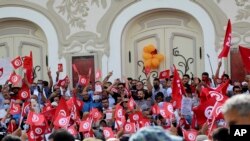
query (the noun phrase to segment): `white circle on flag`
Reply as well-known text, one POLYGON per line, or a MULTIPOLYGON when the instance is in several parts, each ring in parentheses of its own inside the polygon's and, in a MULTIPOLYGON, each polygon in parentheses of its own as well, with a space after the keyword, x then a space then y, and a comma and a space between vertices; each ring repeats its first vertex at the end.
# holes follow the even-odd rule
POLYGON ((139 115, 138 114, 134 114, 133 116, 133 120, 136 121, 140 120, 139 119, 139 115))
POLYGON ((12 76, 11 79, 11 81, 15 83, 16 82, 18 81, 18 77, 16 76, 12 76))
POLYGON ((32 122, 38 122, 39 121, 39 117, 37 115, 33 114, 32 118, 32 122))
POLYGON ((104 132, 104 136, 107 137, 111 136, 110 135, 109 131, 105 130, 102 132, 104 132))
POLYGON ((204 113, 207 119, 210 119, 211 118, 211 114, 213 109, 213 106, 209 106, 205 109, 204 113))
POLYGON ((123 113, 122 115, 122 109, 119 109, 117 113, 119 118, 122 118, 123 113))
POLYGON ((67 124, 67 118, 63 118, 65 117, 61 118, 60 118, 58 122, 60 126, 66 126, 67 124))
POLYGON ((40 127, 36 127, 35 129, 35 133, 39 135, 42 134, 42 129, 40 127))
POLYGON ((14 65, 19 67, 19 65, 20 67, 22 63, 21 60, 17 59, 14 61, 14 65))
POLYGON ((88 129, 90 125, 88 124, 90 123, 86 122, 83 124, 83 128, 86 129, 88 129))
POLYGON ((173 106, 169 104, 167 107, 168 111, 172 113, 173 113, 173 106))
POLYGON ((28 92, 26 91, 22 91, 21 93, 21 97, 25 99, 26 98, 28 97, 28 92))
POLYGON ((194 134, 190 133, 188 134, 188 138, 190 141, 194 141, 195 139, 195 138, 194 134))
POLYGON ((80 80, 82 84, 85 84, 86 83, 86 79, 84 78, 83 78, 80 80))
POLYGON ((131 131, 132 129, 131 125, 130 124, 126 124, 125 127, 126 132, 127 131, 131 131))
POLYGON ((216 91, 210 91, 209 93, 211 97, 215 97, 216 101, 220 101, 223 100, 223 95, 220 93, 216 91))

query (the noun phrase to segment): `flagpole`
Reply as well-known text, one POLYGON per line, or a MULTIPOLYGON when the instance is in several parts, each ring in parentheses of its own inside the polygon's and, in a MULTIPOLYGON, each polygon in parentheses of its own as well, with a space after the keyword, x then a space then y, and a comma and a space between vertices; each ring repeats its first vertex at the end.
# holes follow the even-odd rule
MULTIPOLYGON (((207 54, 207 55, 209 62, 212 75, 213 77, 214 75, 211 63, 209 54, 207 54)), ((215 83, 212 78, 212 81, 214 84, 215 87, 216 85, 215 83)))

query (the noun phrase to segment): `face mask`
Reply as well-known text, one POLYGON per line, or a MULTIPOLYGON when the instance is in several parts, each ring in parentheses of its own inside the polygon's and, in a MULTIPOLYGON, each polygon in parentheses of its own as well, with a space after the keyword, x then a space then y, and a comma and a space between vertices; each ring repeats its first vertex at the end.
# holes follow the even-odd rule
POLYGON ((29 125, 25 124, 24 123, 23 128, 24 130, 28 130, 29 129, 29 125))
POLYGON ((9 109, 10 105, 8 104, 4 104, 4 109, 9 109))
POLYGON ((133 88, 131 89, 136 90, 136 86, 135 85, 131 87, 133 88))
POLYGON ((155 84, 157 85, 154 85, 154 89, 156 90, 159 89, 159 85, 155 84))
POLYGON ((99 100, 100 99, 100 95, 94 95, 93 98, 93 100, 99 100))

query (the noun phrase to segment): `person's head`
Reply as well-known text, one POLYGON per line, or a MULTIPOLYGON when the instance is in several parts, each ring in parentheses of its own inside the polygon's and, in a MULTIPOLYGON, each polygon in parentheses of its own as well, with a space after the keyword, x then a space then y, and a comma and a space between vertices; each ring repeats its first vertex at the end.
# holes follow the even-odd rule
POLYGON ((103 98, 101 102, 102 102, 102 108, 103 106, 106 110, 109 106, 109 102, 107 98, 103 98))
POLYGON ((83 100, 84 101, 88 101, 89 99, 89 94, 86 92, 82 92, 83 100))
POLYGON ((55 134, 53 138, 53 141, 75 141, 75 140, 74 136, 70 134, 67 130, 63 129, 59 129, 55 134))
POLYGON ((209 74, 207 72, 203 72, 202 75, 202 81, 206 81, 205 82, 209 81, 209 74))
POLYGON ((12 135, 8 135, 4 137, 1 141, 21 141, 21 139, 17 136, 12 135))
POLYGON ((160 80, 158 78, 154 78, 153 83, 154 89, 157 90, 160 88, 160 80))
POLYGON ((119 83, 118 86, 118 91, 124 91, 125 85, 124 83, 119 83))
POLYGON ((234 86, 233 89, 233 94, 236 95, 237 94, 241 94, 241 87, 237 86, 234 86))
POLYGON ((244 82, 246 81, 242 82, 242 92, 244 92, 248 91, 248 82, 244 82))
POLYGON ((49 140, 50 141, 55 141, 53 140, 55 135, 55 133, 58 131, 56 130, 54 131, 50 134, 48 138, 49 140))
POLYGON ((163 102, 164 98, 164 96, 162 92, 158 92, 155 96, 155 99, 157 103, 163 102))
POLYGON ((107 127, 107 122, 105 120, 101 120, 99 124, 100 127, 107 127))
POLYGON ((144 86, 142 81, 138 81, 136 84, 136 89, 139 90, 143 89, 144 86))
POLYGON ((223 74, 222 79, 223 82, 225 82, 230 79, 228 74, 223 74))
POLYGON ((222 127, 215 129, 212 134, 212 137, 213 141, 229 141, 230 139, 229 131, 228 128, 222 127))
POLYGON ((138 100, 143 100, 145 95, 143 90, 138 90, 137 92, 137 96, 138 100))
POLYGON ((188 84, 190 80, 190 76, 188 74, 184 74, 182 78, 182 83, 184 84, 188 84))
POLYGON ((129 138, 129 141, 182 141, 183 139, 179 137, 172 135, 164 130, 162 127, 158 126, 147 126, 149 127, 144 127, 140 129, 134 134, 129 138))
POLYGON ((134 78, 131 82, 131 87, 133 90, 137 90, 136 89, 137 80, 135 79, 134 78))
POLYGON ((244 94, 240 94, 232 97, 225 102, 222 108, 222 112, 224 116, 226 122, 228 126, 233 125, 250 125, 250 95, 244 94))
POLYGON ((118 103, 122 102, 122 98, 121 95, 117 95, 116 102, 117 103, 118 103))

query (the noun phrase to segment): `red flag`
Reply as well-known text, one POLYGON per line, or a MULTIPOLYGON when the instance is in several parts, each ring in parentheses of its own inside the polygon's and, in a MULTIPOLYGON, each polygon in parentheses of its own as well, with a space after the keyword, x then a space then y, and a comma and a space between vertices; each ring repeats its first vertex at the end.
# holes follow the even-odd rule
POLYGON ((140 128, 152 125, 150 124, 150 120, 145 118, 141 120, 140 119, 139 125, 140 123, 140 128))
POLYGON ((198 126, 199 125, 203 125, 207 120, 207 119, 211 119, 211 112, 212 114, 213 107, 216 101, 215 99, 208 99, 208 100, 202 103, 198 106, 193 108, 193 111, 196 116, 198 126))
POLYGON ((75 73, 79 74, 79 72, 75 64, 72 64, 72 65, 74 72, 77 72, 75 73))
POLYGON ((74 126, 73 124, 72 126, 70 126, 67 130, 68 132, 74 136, 77 135, 78 132, 77 131, 74 126))
POLYGON ((37 141, 40 140, 38 141, 42 140, 41 136, 36 136, 33 130, 29 130, 28 134, 27 132, 28 137, 28 141, 37 141))
POLYGON ((57 85, 61 87, 64 87, 66 84, 66 82, 68 78, 68 76, 67 76, 63 79, 58 81, 57 85))
POLYGON ((81 75, 79 75, 79 83, 78 81, 79 84, 84 86, 87 85, 88 79, 85 77, 81 75))
POLYGON ((70 116, 67 117, 60 114, 58 115, 57 116, 53 123, 54 123, 55 126, 64 128, 68 126, 70 120, 70 116))
POLYGON ((53 108, 48 110, 46 109, 47 110, 42 112, 42 113, 47 120, 49 120, 53 119, 54 115, 55 117, 56 108, 53 108))
POLYGON ((231 37, 232 29, 230 19, 228 21, 225 37, 224 40, 223 48, 221 52, 218 57, 218 58, 227 57, 230 49, 231 44, 231 40, 232 36, 231 37))
POLYGON ((212 113, 211 114, 212 118, 216 118, 217 116, 221 114, 221 109, 223 105, 223 103, 217 101, 214 105, 213 108, 212 113))
POLYGON ((93 137, 94 138, 95 137, 93 131, 91 130, 88 132, 84 132, 83 134, 84 138, 89 138, 93 137))
POLYGON ((182 82, 179 76, 179 74, 175 66, 174 67, 174 75, 172 85, 172 100, 174 108, 176 108, 180 109, 181 107, 182 95, 186 94, 185 93, 185 90, 183 84, 182 86, 182 82))
POLYGON ((32 51, 30 51, 30 56, 25 56, 23 62, 23 67, 26 71, 26 74, 28 82, 31 84, 33 83, 33 58, 32 51))
POLYGON ((159 104, 160 113, 162 116, 163 117, 166 119, 167 119, 173 115, 173 107, 171 103, 165 102, 162 102, 160 103, 159 104))
POLYGON ((28 114, 26 123, 32 126, 33 125, 42 125, 43 124, 45 120, 44 115, 35 113, 31 111, 28 113, 28 114))
POLYGON ((150 73, 151 69, 150 67, 145 67, 145 72, 146 76, 150 73))
POLYGON ((105 139, 114 138, 114 134, 111 128, 109 127, 104 127, 103 130, 103 134, 105 138, 105 139))
POLYGON ((63 64, 59 63, 61 64, 58 64, 58 72, 63 72, 63 64))
POLYGON ((67 104, 66 100, 63 98, 61 98, 55 112, 55 115, 59 115, 60 114, 66 117, 70 115, 70 114, 67 104))
POLYGON ((90 120, 84 120, 86 121, 82 121, 81 120, 80 125, 79 131, 82 132, 86 132, 90 131, 90 130, 92 126, 92 121, 90 120))
POLYGON ((242 46, 239 46, 239 50, 241 55, 242 61, 245 68, 249 73, 250 71, 250 62, 249 64, 250 60, 250 49, 242 46))
POLYGON ((161 71, 159 77, 159 79, 164 79, 169 78, 170 74, 170 70, 163 70, 165 71, 161 71))
POLYGON ((128 134, 131 134, 136 132, 135 123, 129 122, 131 123, 126 123, 124 127, 124 132, 128 134))
POLYGON ((89 113, 91 117, 92 115, 93 120, 96 121, 100 120, 102 118, 102 114, 97 108, 92 108, 94 109, 91 109, 90 113, 89 113))
POLYGON ((186 130, 182 129, 184 139, 186 140, 184 141, 195 141, 198 133, 196 130, 186 130))
POLYGON ((115 112, 115 119, 122 119, 120 118, 124 117, 125 113, 122 106, 120 105, 116 105, 115 112))
POLYGON ((35 125, 30 128, 34 131, 33 132, 36 136, 40 136, 44 134, 46 130, 46 125, 45 124, 43 125, 35 125))
POLYGON ((0 68, 0 79, 3 74, 4 69, 2 68, 0 68))
POLYGON ((22 106, 21 117, 23 117, 25 115, 27 115, 29 111, 30 107, 30 102, 25 102, 25 104, 24 102, 22 106))
POLYGON ((21 106, 20 105, 15 103, 16 102, 11 102, 10 107, 10 113, 11 115, 20 114, 21 112, 21 106))
POLYGON ((22 77, 14 72, 10 75, 9 80, 13 85, 17 85, 20 81, 22 78, 22 77))
POLYGON ((19 90, 18 95, 20 99, 25 100, 29 99, 30 97, 30 89, 28 87, 22 86, 23 87, 19 90))
POLYGON ((131 114, 129 114, 130 123, 131 122, 137 122, 141 120, 143 116, 143 114, 139 111, 137 111, 131 114))
POLYGON ((20 56, 19 56, 15 58, 11 61, 11 63, 15 70, 16 69, 17 69, 23 65, 23 64, 22 60, 20 56))
POLYGON ((160 114, 160 110, 158 104, 154 104, 151 109, 152 113, 156 115, 160 114))
POLYGON ((102 77, 102 73, 101 70, 98 69, 95 75, 95 77, 97 80, 101 78, 102 77))
POLYGON ((128 105, 127 105, 130 110, 134 110, 136 105, 135 101, 134 100, 132 96, 128 101, 128 105))

